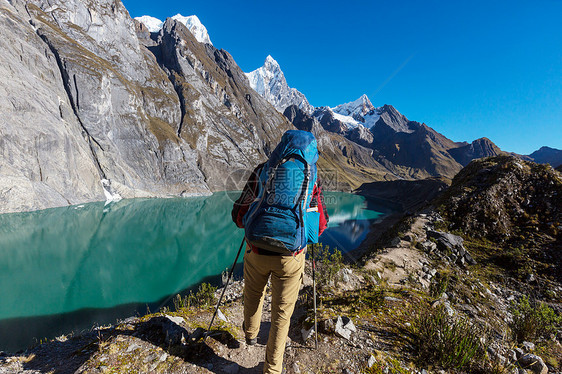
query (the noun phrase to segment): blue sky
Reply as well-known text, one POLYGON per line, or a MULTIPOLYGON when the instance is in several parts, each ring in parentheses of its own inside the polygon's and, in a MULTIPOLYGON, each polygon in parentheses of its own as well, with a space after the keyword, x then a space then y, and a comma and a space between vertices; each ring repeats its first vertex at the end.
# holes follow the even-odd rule
POLYGON ((474 1, 293 1, 274 2, 250 1, 183 1, 167 0, 153 1, 123 0, 132 17, 149 15, 162 19, 180 13, 185 16, 196 14, 207 28, 214 46, 227 50, 246 73, 261 66, 269 53, 279 62, 290 86, 302 91, 314 106, 335 105, 354 100, 365 92, 376 106, 391 104, 410 119, 425 123, 455 141, 469 141, 486 136, 504 150, 527 154, 544 145, 562 149, 562 28, 560 24, 562 13, 562 0, 486 2, 474 1))

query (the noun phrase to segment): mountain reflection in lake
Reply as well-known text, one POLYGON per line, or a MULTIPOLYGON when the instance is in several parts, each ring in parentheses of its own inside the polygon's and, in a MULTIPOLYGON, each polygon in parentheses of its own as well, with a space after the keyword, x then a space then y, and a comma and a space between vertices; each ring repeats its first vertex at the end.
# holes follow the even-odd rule
MULTIPOLYGON (((217 276, 232 264, 244 233, 232 223, 230 216, 233 200, 240 194, 221 192, 211 196, 177 199, 127 199, 105 206, 103 202, 31 212, 0 215, 0 286, 3 290, 0 305, 0 350, 18 350, 33 344, 33 338, 50 338, 75 330, 86 329, 95 324, 115 323, 116 319, 145 313, 148 307, 154 311, 177 293, 184 291, 203 281, 218 281, 217 276)), ((366 208, 364 197, 343 193, 326 193, 326 203, 330 217, 329 227, 321 238, 321 242, 345 251, 355 248, 365 237, 370 223, 382 214, 366 208)))
POLYGON ((331 248, 337 248, 343 252, 347 252, 358 247, 360 243, 364 240, 369 230, 371 224, 382 217, 383 213, 369 208, 364 197, 357 195, 345 193, 329 192, 325 194, 325 201, 328 209, 329 219, 328 228, 319 239, 322 244, 327 245, 331 248))

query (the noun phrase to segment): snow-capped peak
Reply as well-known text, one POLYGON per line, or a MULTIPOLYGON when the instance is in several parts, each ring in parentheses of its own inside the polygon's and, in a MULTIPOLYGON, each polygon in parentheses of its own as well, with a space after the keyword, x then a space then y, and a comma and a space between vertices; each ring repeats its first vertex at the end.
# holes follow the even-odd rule
POLYGON ((354 101, 336 106, 332 110, 337 113, 344 115, 353 116, 358 114, 363 116, 376 109, 375 108, 370 101, 367 95, 363 94, 361 97, 354 101))
POLYGON ((182 23, 186 26, 199 42, 203 43, 207 43, 213 45, 208 34, 207 30, 196 15, 193 15, 185 17, 178 13, 171 18, 178 21, 182 23))
POLYGON ((336 118, 351 128, 356 127, 358 123, 360 123, 367 128, 371 128, 380 117, 379 108, 374 107, 367 96, 364 94, 354 101, 338 105, 336 107, 330 108, 333 113, 337 114, 336 118))
POLYGON ((161 20, 151 16, 145 15, 140 17, 135 17, 135 19, 143 24, 147 27, 150 32, 159 32, 163 25, 163 23, 161 20))
MULTIPOLYGON (((212 44, 209 36, 207 30, 196 15, 193 15, 185 17, 180 14, 177 14, 171 18, 184 24, 199 42, 204 43, 212 44)), ((150 32, 159 32, 163 26, 163 22, 157 18, 145 15, 141 17, 135 17, 136 20, 144 24, 148 28, 150 32)))
POLYGON ((310 115, 314 109, 303 94, 297 90, 288 86, 284 75, 278 63, 272 56, 268 55, 263 66, 251 72, 246 74, 250 82, 250 86, 275 107, 278 111, 283 112, 289 105, 296 105, 310 115))
POLYGON ((269 66, 280 68, 280 67, 277 61, 270 55, 269 54, 266 58, 264 66, 267 65, 271 65, 269 66))

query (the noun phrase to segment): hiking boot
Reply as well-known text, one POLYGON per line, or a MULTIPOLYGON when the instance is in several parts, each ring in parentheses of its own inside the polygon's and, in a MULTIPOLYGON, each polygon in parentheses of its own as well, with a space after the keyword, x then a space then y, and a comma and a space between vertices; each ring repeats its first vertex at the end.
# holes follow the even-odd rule
MULTIPOLYGON (((252 339, 251 339, 247 337, 245 339, 247 345, 253 345, 257 344, 257 337, 252 339)), ((242 329, 244 333, 246 333, 245 324, 243 321, 242 325, 242 329)))

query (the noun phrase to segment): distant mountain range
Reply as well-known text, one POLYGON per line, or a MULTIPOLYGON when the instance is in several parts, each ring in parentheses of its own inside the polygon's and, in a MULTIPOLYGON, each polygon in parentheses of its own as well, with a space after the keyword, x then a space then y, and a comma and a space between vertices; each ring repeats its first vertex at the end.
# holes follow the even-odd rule
MULTIPOLYGON (((303 94, 294 88, 290 88, 279 65, 272 57, 268 56, 264 65, 260 68, 248 74, 252 87, 281 112, 291 105, 295 105, 306 113, 317 119, 324 129, 341 135, 361 145, 374 148, 380 157, 395 164, 409 167, 413 165, 429 171, 431 175, 439 174, 450 177, 457 169, 451 159, 462 166, 466 166, 473 159, 501 154, 502 150, 487 138, 481 138, 469 143, 465 142, 457 143, 453 142, 426 125, 409 120, 390 105, 375 107, 366 95, 350 102, 338 105, 332 108, 327 106, 312 108, 303 94), (423 161, 416 147, 425 148, 421 151, 428 158, 423 161)), ((548 163, 555 167, 562 164, 562 151, 547 147, 543 147, 529 155, 517 155, 523 158, 540 163, 548 163)))
MULTIPOLYGON (((206 30, 197 17, 177 15, 164 21, 145 16, 133 21, 121 2, 110 0, 11 0, 0 5, 0 73, 5 79, 0 81, 0 197, 0 213, 38 209, 102 200, 112 196, 131 197, 186 196, 239 188, 252 167, 266 159, 284 132, 295 127, 311 131, 316 135, 322 156, 319 162, 320 175, 335 189, 349 190, 371 181, 404 179, 441 178, 449 181, 471 159, 502 152, 486 138, 469 144, 453 142, 424 124, 409 120, 390 105, 374 107, 366 96, 335 107, 312 107, 303 94, 288 86, 282 70, 272 57, 268 57, 263 67, 245 75, 228 52, 214 47, 206 30)), ((528 156, 550 161, 557 153, 544 151, 528 156)))
POLYGON ((533 161, 539 163, 546 163, 550 164, 554 167, 562 166, 562 150, 552 148, 544 146, 538 150, 528 155, 528 158, 533 161))

